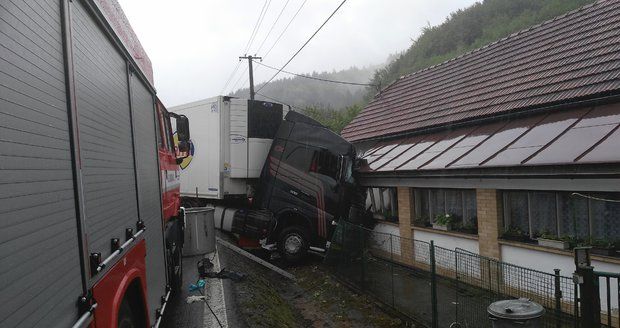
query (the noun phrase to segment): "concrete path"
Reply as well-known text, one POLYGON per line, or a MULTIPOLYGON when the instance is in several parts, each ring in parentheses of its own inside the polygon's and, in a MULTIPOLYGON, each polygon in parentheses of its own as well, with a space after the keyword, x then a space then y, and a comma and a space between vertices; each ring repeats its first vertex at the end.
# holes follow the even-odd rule
POLYGON ((202 301, 187 304, 188 297, 192 297, 202 296, 197 291, 189 292, 189 284, 195 284, 198 279, 197 264, 203 257, 210 259, 214 265, 212 271, 219 271, 221 268, 219 252, 216 249, 216 252, 207 254, 183 258, 183 288, 178 295, 173 295, 168 309, 161 327, 168 328, 202 328, 221 327, 211 310, 213 311, 219 320, 222 327, 237 327, 235 317, 234 306, 226 306, 232 303, 229 298, 234 296, 230 292, 230 281, 216 278, 205 278, 206 284, 204 292, 208 303, 212 310, 202 301))
MULTIPOLYGON (((226 299, 224 289, 224 284, 221 278, 205 278, 206 283, 205 292, 207 298, 208 308, 205 303, 204 316, 204 327, 229 327, 226 306, 226 299)), ((219 252, 216 250, 215 254, 208 254, 204 257, 211 258, 214 265, 212 271, 217 272, 221 270, 219 255, 219 252)), ((221 246, 220 245, 216 245, 216 249, 221 246)))

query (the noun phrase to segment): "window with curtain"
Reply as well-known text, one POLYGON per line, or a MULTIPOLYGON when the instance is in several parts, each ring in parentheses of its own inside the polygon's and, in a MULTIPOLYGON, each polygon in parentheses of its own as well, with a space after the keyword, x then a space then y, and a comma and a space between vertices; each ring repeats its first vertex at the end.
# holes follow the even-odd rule
POLYGON ((454 189, 432 188, 414 188, 413 192, 414 198, 414 225, 421 227, 431 227, 436 220, 438 216, 450 215, 452 222, 452 226, 453 230, 476 234, 477 232, 477 219, 476 192, 472 189, 454 189))
POLYGON ((504 217, 504 238, 531 240, 539 237, 566 240, 570 242, 572 246, 581 245, 603 246, 610 248, 620 249, 620 201, 620 193, 592 193, 584 192, 578 193, 546 191, 503 191, 504 217))

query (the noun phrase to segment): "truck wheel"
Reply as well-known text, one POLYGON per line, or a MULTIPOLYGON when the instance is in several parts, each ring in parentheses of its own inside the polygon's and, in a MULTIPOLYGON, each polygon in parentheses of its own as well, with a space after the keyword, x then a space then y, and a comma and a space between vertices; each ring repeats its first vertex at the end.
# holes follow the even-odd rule
POLYGON ((118 320, 118 328, 135 328, 139 327, 138 321, 134 314, 132 310, 131 305, 127 297, 125 297, 122 302, 119 309, 118 320))
POLYGON ((296 226, 286 227, 280 234, 278 241, 278 248, 280 253, 285 260, 291 262, 297 262, 304 258, 307 252, 309 245, 306 231, 302 227, 296 226))

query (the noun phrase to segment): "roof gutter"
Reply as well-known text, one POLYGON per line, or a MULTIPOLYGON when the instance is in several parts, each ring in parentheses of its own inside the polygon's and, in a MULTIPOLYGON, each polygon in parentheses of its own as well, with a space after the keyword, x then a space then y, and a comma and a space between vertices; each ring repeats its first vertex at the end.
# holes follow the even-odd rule
POLYGON ((407 178, 434 178, 449 179, 453 178, 476 179, 490 179, 495 178, 514 179, 525 178, 529 179, 536 178, 569 179, 594 178, 620 178, 620 163, 600 163, 598 164, 579 164, 518 167, 473 168, 433 170, 394 171, 388 172, 359 172, 359 178, 364 179, 407 178))

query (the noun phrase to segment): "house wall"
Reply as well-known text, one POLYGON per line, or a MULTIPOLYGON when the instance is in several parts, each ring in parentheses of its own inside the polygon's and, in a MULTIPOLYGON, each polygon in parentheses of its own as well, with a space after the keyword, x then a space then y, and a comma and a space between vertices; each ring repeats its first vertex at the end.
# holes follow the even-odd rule
MULTIPOLYGON (((575 270, 574 258, 570 255, 558 254, 540 250, 528 249, 512 245, 505 244, 501 246, 502 261, 537 270, 552 273, 556 269, 560 269, 560 274, 566 276, 570 276, 575 270)), ((593 260, 592 265, 597 271, 614 272, 620 272, 620 264, 616 264, 593 260)), ((605 281, 602 278, 599 282, 600 286, 601 305, 601 309, 605 310, 607 306, 605 281)), ((617 284, 611 283, 611 295, 618 295, 618 288, 617 284)), ((618 309, 618 302, 616 298, 612 297, 612 308, 618 309)))
POLYGON ((391 252, 397 255, 401 256, 400 230, 398 225, 387 223, 380 223, 375 226, 374 231, 378 233, 373 235, 374 248, 379 249, 386 252, 391 252))
MULTIPOLYGON (((501 240, 503 216, 501 193, 498 189, 484 188, 476 189, 478 224, 478 236, 466 235, 459 236, 459 232, 447 232, 425 228, 413 227, 412 223, 415 216, 413 194, 411 186, 397 186, 399 221, 398 225, 383 223, 376 226, 375 231, 387 233, 405 238, 428 242, 433 241, 438 246, 449 249, 459 248, 508 263, 548 273, 554 273, 554 269, 560 269, 560 274, 564 276, 571 276, 575 269, 572 252, 552 249, 537 245, 501 240)), ((597 271, 620 272, 620 259, 592 255, 592 264, 597 271)), ((398 243, 398 247, 394 242, 392 246, 397 255, 401 255, 402 261, 406 262, 412 252, 407 248, 410 243, 398 243)), ((605 312, 607 305, 605 281, 601 280, 601 307, 605 312)), ((612 279, 611 290, 612 295, 618 295, 618 287, 616 281, 612 279)), ((612 296, 612 308, 618 310, 618 301, 612 296)))
POLYGON ((414 230, 415 238, 417 240, 423 241, 427 242, 434 241, 435 245, 452 250, 453 249, 458 248, 474 253, 479 254, 479 245, 478 241, 466 238, 462 238, 451 235, 448 235, 431 232, 424 230, 414 230))

